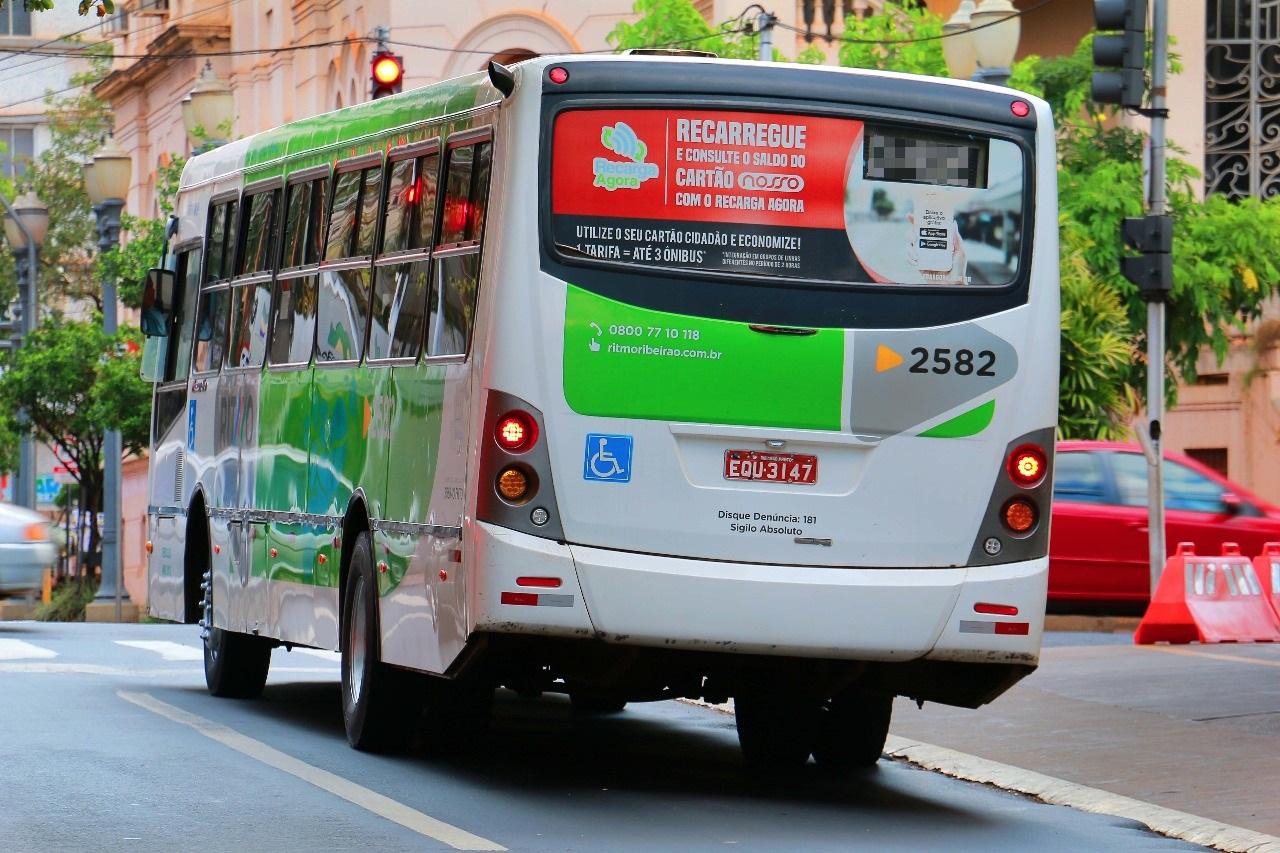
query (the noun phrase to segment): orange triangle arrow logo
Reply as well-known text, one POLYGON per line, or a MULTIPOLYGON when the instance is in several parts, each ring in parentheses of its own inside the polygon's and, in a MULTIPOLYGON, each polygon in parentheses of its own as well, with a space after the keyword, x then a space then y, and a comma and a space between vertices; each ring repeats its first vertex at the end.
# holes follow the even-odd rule
POLYGON ((904 360, 902 356, 887 346, 882 345, 878 345, 876 355, 876 372, 883 372, 894 368, 902 364, 904 360))

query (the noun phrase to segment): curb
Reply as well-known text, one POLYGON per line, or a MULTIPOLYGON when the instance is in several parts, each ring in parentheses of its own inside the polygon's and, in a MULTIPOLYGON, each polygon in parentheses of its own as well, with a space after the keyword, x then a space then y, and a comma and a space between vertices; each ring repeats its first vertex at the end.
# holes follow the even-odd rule
POLYGON ((1058 614, 1046 614, 1044 631, 1107 633, 1132 633, 1136 630, 1142 618, 1134 616, 1101 616, 1058 614))
MULTIPOLYGON (((1034 797, 1045 803, 1137 821, 1156 833, 1232 853, 1280 853, 1280 838, 1201 817, 946 748, 889 734, 883 757, 904 762, 961 780, 991 785, 1000 789, 1034 797)), ((730 715, 734 714, 732 701, 717 706, 700 700, 678 699, 683 702, 730 715)))

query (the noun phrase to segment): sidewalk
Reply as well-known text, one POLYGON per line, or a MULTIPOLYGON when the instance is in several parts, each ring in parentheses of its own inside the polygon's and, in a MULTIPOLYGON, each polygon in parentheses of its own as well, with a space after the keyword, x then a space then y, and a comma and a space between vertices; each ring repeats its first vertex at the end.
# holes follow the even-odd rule
POLYGON ((1128 634, 1048 633, 1039 670, 991 704, 974 711, 927 704, 919 711, 913 702, 898 700, 891 729, 895 734, 1263 833, 1280 836, 1280 645, 1134 646, 1128 634))

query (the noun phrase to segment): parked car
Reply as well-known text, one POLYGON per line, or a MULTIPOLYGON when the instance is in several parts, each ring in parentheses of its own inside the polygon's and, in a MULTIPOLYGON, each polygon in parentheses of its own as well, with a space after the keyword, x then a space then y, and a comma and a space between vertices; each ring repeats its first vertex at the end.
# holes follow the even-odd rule
POLYGON ((15 505, 0 503, 0 595, 25 594, 40 589, 43 570, 52 565, 56 557, 56 548, 50 538, 50 527, 45 516, 15 505))
MULTIPOLYGON (((1049 596, 1050 606, 1060 610, 1066 605, 1102 605, 1137 610, 1149 601, 1147 463, 1139 445, 1096 441, 1066 441, 1057 443, 1050 545, 1049 596)), ((1256 556, 1266 541, 1280 541, 1280 509, 1189 457, 1175 453, 1165 453, 1166 547, 1171 554, 1180 542, 1194 542, 1197 553, 1218 555, 1224 542, 1237 542, 1246 556, 1256 556)))

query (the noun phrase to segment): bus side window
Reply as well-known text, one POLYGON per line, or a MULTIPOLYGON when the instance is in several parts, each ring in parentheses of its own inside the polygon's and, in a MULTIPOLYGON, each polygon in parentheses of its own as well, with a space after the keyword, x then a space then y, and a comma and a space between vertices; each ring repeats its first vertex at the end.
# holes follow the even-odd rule
POLYGON ((306 364, 311 358, 316 317, 316 275, 314 271, 301 275, 295 273, 285 276, 284 271, 315 265, 320 259, 325 218, 324 201, 329 178, 319 178, 293 184, 287 188, 283 256, 281 262, 282 273, 277 279, 269 308, 272 314, 268 357, 271 364, 306 364))
POLYGON ((288 269, 300 266, 304 263, 305 238, 310 210, 310 195, 315 182, 291 184, 287 192, 283 255, 281 259, 281 269, 288 269))
POLYGON ((351 256, 351 240, 354 229, 362 174, 358 170, 338 175, 329 216, 328 236, 325 245, 324 260, 338 260, 351 256))
POLYGON ((376 269, 368 358, 417 358, 425 333, 430 271, 429 251, 434 227, 438 177, 439 155, 435 153, 415 159, 406 159, 393 163, 390 171, 387 208, 384 220, 382 254, 397 252, 405 259, 398 263, 379 263, 376 269))
MULTIPOLYGON (((358 266, 345 265, 337 269, 321 267, 317 289, 318 315, 316 353, 318 362, 359 361, 364 346, 370 298, 371 269, 366 263, 358 266)), ((327 262, 372 255, 381 203, 382 167, 380 162, 377 166, 340 174, 337 181, 331 210, 325 256, 327 262)))
POLYGON ((200 273, 202 250, 198 247, 181 253, 178 260, 176 275, 180 290, 179 313, 177 319, 177 345, 171 349, 169 362, 166 366, 165 381, 184 380, 190 371, 196 309, 199 301, 200 273))
POLYGON ((226 342, 230 293, 227 288, 221 288, 213 291, 205 291, 201 296, 196 329, 195 344, 195 355, 193 368, 194 372, 216 372, 222 363, 226 342))
POLYGON ((480 267, 483 231, 489 186, 492 144, 490 140, 449 149, 446 166, 445 195, 440 229, 441 235, 436 250, 437 271, 433 277, 431 294, 428 355, 433 356, 465 355, 467 351, 473 322, 480 267))
POLYGON ((236 271, 236 275, 245 275, 268 270, 270 266, 270 248, 272 244, 271 238, 274 225, 274 211, 279 190, 270 190, 252 195, 245 199, 247 213, 243 249, 236 271))
MULTIPOLYGON (((256 367, 262 365, 266 350, 266 337, 271 299, 270 280, 236 286, 231 293, 232 317, 230 324, 230 347, 228 353, 228 367, 256 367)), ((271 238, 274 225, 277 190, 269 190, 245 197, 244 205, 246 214, 242 219, 245 233, 236 267, 238 274, 247 275, 269 271, 271 238)))

